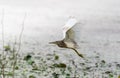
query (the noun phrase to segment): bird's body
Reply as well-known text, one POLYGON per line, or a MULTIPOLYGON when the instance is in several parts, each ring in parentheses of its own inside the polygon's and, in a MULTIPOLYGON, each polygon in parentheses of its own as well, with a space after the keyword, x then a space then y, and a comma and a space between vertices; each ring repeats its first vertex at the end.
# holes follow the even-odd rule
POLYGON ((76 49, 77 45, 78 46, 75 40, 77 39, 75 39, 76 37, 75 31, 76 32, 73 27, 77 24, 77 20, 74 18, 70 18, 66 24, 65 25, 63 29, 63 39, 59 41, 51 42, 49 43, 54 44, 55 44, 62 48, 66 48, 74 50, 79 56, 83 58, 83 55, 79 53, 76 49))
POLYGON ((71 41, 69 42, 63 42, 65 43, 67 47, 71 48, 75 48, 76 46, 77 45, 73 42, 71 41))

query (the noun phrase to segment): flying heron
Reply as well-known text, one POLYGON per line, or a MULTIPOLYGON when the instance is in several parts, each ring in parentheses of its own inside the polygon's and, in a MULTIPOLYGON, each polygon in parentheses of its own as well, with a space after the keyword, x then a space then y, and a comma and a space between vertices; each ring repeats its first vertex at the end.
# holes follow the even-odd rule
MULTIPOLYGON (((76 19, 74 17, 70 17, 69 20, 66 22, 66 24, 64 25, 64 27, 63 27, 63 39, 58 41, 50 42, 50 44, 56 44, 58 46, 62 48, 68 48, 68 49, 71 49, 74 50, 77 53, 77 55, 83 58, 83 55, 78 52, 76 49, 79 46, 77 45, 77 41, 79 36, 79 33, 78 33, 79 30, 77 31, 78 28, 75 27, 79 26, 79 25, 76 19)), ((80 27, 79 27, 80 28, 80 27)))

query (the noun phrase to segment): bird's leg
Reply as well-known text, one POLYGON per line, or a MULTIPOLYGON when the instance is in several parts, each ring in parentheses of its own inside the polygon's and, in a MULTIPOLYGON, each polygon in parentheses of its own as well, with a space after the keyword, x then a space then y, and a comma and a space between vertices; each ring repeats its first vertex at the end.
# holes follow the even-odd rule
POLYGON ((72 49, 78 54, 78 56, 82 57, 83 58, 85 57, 76 50, 77 49, 71 48, 72 49))

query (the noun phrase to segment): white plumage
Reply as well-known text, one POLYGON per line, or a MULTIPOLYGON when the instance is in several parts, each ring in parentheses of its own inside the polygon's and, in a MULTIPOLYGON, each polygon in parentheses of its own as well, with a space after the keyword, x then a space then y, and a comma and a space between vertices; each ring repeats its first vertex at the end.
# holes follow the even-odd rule
POLYGON ((63 38, 65 38, 66 34, 67 31, 71 28, 77 24, 77 20, 73 17, 70 17, 69 19, 65 24, 63 28, 63 38))
POLYGON ((80 39, 80 33, 79 35, 80 28, 79 24, 76 23, 78 23, 76 19, 73 17, 69 18, 69 19, 65 24, 63 28, 63 39, 58 41, 50 42, 51 44, 55 44, 62 48, 66 48, 74 50, 79 56, 83 58, 83 55, 79 53, 76 49, 76 47, 78 47, 77 43, 80 39))

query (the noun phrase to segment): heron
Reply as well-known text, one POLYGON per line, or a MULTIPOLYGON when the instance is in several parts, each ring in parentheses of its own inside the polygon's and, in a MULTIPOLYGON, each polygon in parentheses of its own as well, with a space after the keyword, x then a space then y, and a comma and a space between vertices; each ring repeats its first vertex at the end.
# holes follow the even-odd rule
MULTIPOLYGON (((79 36, 79 32, 78 34, 79 29, 77 27, 80 25, 79 24, 76 18, 74 17, 70 17, 63 27, 63 39, 58 41, 50 42, 48 43, 52 44, 56 44, 58 47, 71 49, 75 51, 73 52, 76 52, 78 56, 82 57, 83 58, 84 58, 83 55, 78 52, 76 48, 78 47, 77 40, 79 36), (76 30, 78 29, 78 31, 76 30)), ((79 27, 79 28, 80 28, 81 27, 79 27)))

